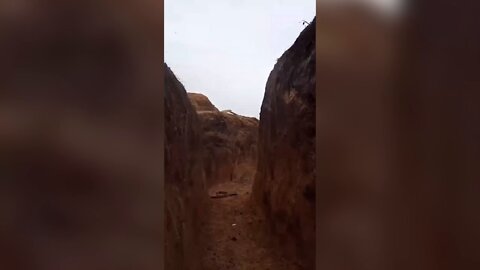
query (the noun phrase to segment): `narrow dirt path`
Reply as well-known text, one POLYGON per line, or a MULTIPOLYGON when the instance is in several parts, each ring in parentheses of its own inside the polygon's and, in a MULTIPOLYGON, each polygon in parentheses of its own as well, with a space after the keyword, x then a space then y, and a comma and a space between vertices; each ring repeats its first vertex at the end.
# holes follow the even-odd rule
POLYGON ((269 237, 265 235, 264 230, 259 229, 263 224, 264 220, 257 215, 252 207, 250 199, 251 189, 251 183, 226 182, 215 186, 209 189, 210 196, 228 193, 229 194, 236 193, 237 195, 220 198, 210 198, 209 216, 207 222, 203 228, 203 236, 207 244, 205 256, 203 258, 203 270, 299 270, 299 267, 283 258, 277 251, 277 247, 267 244, 269 237))

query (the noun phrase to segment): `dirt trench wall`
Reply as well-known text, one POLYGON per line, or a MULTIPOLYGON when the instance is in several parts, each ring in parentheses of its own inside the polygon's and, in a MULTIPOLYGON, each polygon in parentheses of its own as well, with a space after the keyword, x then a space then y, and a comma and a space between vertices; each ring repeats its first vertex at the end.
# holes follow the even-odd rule
POLYGON ((290 251, 301 257, 307 269, 313 269, 315 252, 315 23, 315 19, 302 32, 293 45, 278 60, 268 79, 264 98, 261 109, 259 129, 258 164, 253 190, 255 201, 265 214, 273 232, 277 235, 283 245, 290 251))
POLYGON ((166 222, 165 226, 166 248, 165 258, 166 262, 165 269, 170 270, 182 270, 199 269, 199 259, 201 255, 201 246, 198 242, 198 232, 201 222, 203 201, 206 197, 204 169, 202 160, 204 151, 201 141, 201 124, 183 86, 177 79, 169 67, 165 64, 165 124, 166 130, 165 153, 166 162, 165 167, 165 214, 166 222))
POLYGON ((258 128, 258 120, 254 118, 234 114, 227 111, 219 111, 211 103, 207 97, 201 94, 188 93, 193 104, 207 104, 200 107, 197 106, 197 112, 201 123, 202 131, 202 144, 206 151, 205 168, 207 183, 210 186, 216 183, 228 181, 237 181, 252 182, 254 177, 257 154, 258 128))

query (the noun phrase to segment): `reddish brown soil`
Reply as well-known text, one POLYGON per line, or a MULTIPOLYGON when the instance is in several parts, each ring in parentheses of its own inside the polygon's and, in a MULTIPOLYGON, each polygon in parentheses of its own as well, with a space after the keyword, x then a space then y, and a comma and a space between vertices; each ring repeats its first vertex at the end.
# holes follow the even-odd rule
POLYGON ((250 201, 251 187, 252 183, 247 181, 243 182, 229 182, 217 184, 209 189, 209 195, 214 196, 218 191, 222 191, 230 193, 236 193, 239 195, 222 198, 209 199, 209 215, 207 223, 202 227, 204 240, 207 244, 205 253, 203 257, 203 270, 297 270, 301 269, 295 263, 288 261, 281 256, 276 246, 271 243, 271 236, 267 234, 263 228, 264 224, 264 220, 253 208, 250 201))

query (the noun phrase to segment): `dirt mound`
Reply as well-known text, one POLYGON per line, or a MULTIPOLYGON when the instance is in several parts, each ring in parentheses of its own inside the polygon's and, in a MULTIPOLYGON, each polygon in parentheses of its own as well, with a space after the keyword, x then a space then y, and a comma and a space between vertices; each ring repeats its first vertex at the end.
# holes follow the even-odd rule
POLYGON ((188 96, 192 104, 196 110, 197 111, 213 111, 217 112, 219 111, 211 102, 205 95, 198 93, 188 93, 188 96))
MULTIPOLYGON (((212 110, 208 111, 198 111, 198 116, 201 121, 203 142, 207 156, 205 160, 205 171, 209 186, 215 183, 226 181, 252 181, 254 176, 257 150, 258 130, 258 120, 254 118, 238 115, 230 111, 225 111, 212 110)), ((188 95, 194 104, 199 95, 198 94, 193 96, 188 95)), ((200 95, 205 104, 211 104, 207 97, 200 95)))
POLYGON ((206 198, 205 181, 202 162, 203 154, 200 123, 195 111, 190 102, 184 88, 165 63, 165 126, 166 130, 165 153, 166 161, 165 166, 165 214, 166 222, 165 226, 166 248, 165 267, 169 270, 180 269, 184 270, 197 269, 201 254, 201 247, 198 243, 198 229, 201 222, 199 216, 203 206, 202 202, 206 198))
POLYGON ((275 66, 268 79, 260 116, 258 164, 253 190, 256 201, 266 216, 272 231, 280 236, 281 245, 287 248, 288 253, 296 253, 301 259, 306 269, 313 269, 315 252, 315 99, 315 18, 300 35, 291 48, 284 53, 275 66))

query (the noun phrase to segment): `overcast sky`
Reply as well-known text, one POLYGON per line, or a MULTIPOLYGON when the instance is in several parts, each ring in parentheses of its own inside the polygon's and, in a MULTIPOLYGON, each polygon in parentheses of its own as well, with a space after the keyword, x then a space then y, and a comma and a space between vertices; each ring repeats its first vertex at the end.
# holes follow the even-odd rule
MULTIPOLYGON (((165 0, 165 61, 170 67, 189 92, 197 92, 205 94, 219 110, 230 109, 237 113, 258 118, 268 76, 277 60, 293 43, 304 28, 303 20, 310 22, 315 16, 315 0, 165 0)), ((398 4, 403 0, 322 0, 322 3, 359 2, 368 3, 386 10, 397 10, 398 4)))
POLYGON ((230 109, 237 113, 258 118, 268 76, 277 60, 293 43, 303 29, 302 20, 311 21, 315 15, 315 0, 210 0, 206 1, 194 0, 165 0, 165 61, 183 84, 188 92, 197 92, 205 94, 219 110, 230 109))

